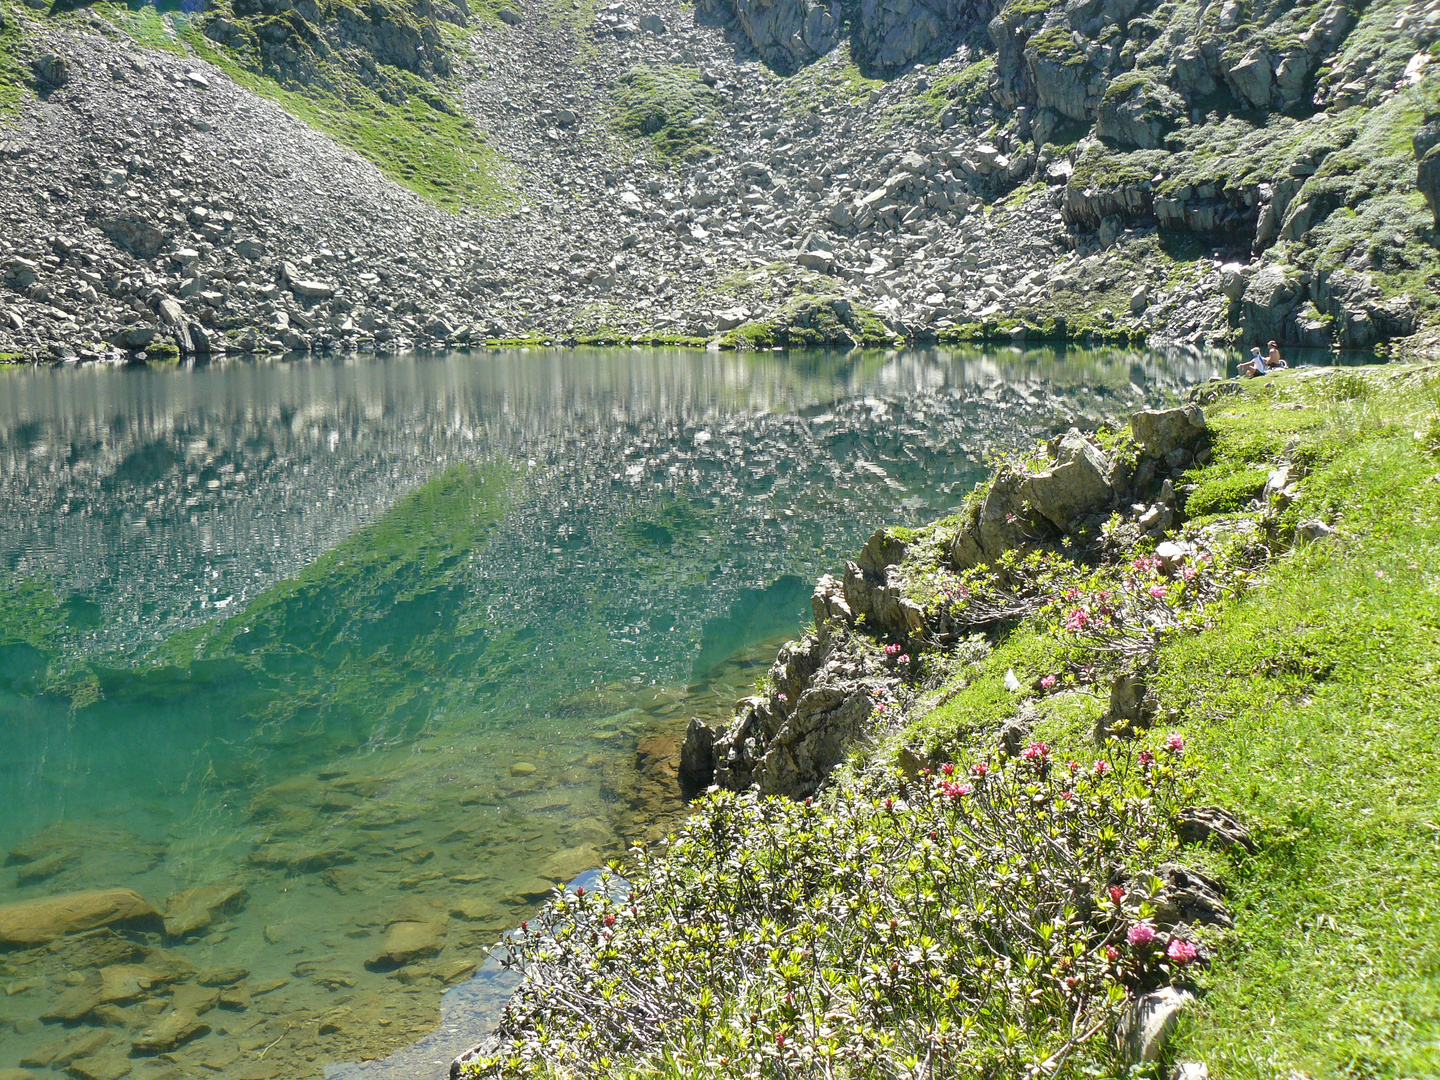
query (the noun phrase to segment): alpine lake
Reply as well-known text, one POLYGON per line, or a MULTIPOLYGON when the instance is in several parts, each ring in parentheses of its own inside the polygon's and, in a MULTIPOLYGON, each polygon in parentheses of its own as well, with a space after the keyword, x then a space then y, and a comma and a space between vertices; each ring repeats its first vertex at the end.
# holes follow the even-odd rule
MULTIPOLYGON (((719 725, 806 621, 814 578, 842 565, 880 524, 922 524, 956 511, 994 455, 1170 400, 1220 371, 1212 361, 1147 352, 1006 350, 732 354, 620 348, 0 370, 0 905, 97 889, 132 888, 156 910, 148 924, 107 926, 0 953, 0 1067, 50 1076, 261 1080, 386 1072, 378 1062, 436 1029, 445 992, 463 993, 499 936, 533 912, 553 887, 664 834, 684 808, 677 781, 678 738, 693 715, 719 725)), ((385 1075, 445 1076, 443 1048, 385 1075)), ((451 1043, 479 1040, 474 1018, 451 1026, 451 1043)))

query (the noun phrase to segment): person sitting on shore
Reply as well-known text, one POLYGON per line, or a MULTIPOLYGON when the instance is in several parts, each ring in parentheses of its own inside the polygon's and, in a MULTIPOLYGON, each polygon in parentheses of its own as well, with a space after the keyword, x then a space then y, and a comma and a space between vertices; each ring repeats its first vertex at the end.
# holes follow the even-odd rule
POLYGON ((1279 352, 1277 342, 1272 340, 1267 343, 1269 351, 1266 360, 1266 365, 1268 370, 1280 370, 1287 369, 1288 365, 1279 352))
POLYGON ((1265 374, 1267 370, 1266 361, 1259 346, 1252 347, 1250 359, 1239 364, 1237 368, 1237 375, 1241 377, 1251 377, 1265 374))

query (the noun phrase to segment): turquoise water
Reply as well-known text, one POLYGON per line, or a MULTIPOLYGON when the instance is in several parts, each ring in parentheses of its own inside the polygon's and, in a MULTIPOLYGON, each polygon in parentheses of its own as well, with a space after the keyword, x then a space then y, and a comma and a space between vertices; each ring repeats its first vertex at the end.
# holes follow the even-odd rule
POLYGON ((0 371, 0 852, 0 904, 92 888, 128 886, 172 916, 194 907, 177 896, 201 885, 244 889, 182 935, 97 934, 0 957, 0 1066, 62 1067, 78 1048, 95 1074, 320 1076, 326 1063, 380 1056, 430 1030, 444 988, 466 979, 500 931, 526 915, 548 888, 663 830, 682 808, 675 782, 676 737, 694 714, 718 723, 808 617, 809 586, 884 523, 921 523, 957 509, 993 453, 1172 397, 1214 372, 1208 361, 1146 353, 956 352, 757 355, 616 350, 231 363, 201 366, 0 371), (146 968, 149 985, 63 1021, 54 1018, 63 995, 117 963, 146 968), (157 1056, 130 1051, 141 1032, 188 1008, 196 1029, 157 1056))

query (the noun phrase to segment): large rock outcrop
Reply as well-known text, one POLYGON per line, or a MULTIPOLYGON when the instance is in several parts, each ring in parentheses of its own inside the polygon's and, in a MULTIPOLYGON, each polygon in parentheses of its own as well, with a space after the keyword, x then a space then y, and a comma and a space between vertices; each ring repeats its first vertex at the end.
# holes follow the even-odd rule
POLYGON ((692 720, 681 751, 681 780, 691 790, 712 782, 723 788, 797 797, 809 795, 844 758, 852 742, 874 729, 879 708, 897 700, 900 658, 887 659, 864 634, 875 634, 894 643, 922 639, 952 642, 997 619, 981 614, 952 615, 944 606, 921 601, 923 582, 934 579, 936 550, 954 571, 992 563, 1008 552, 1082 538, 1117 508, 1136 514, 1141 529, 1158 536, 1173 520, 1171 478, 1204 451, 1208 430, 1200 407, 1190 406, 1136 413, 1130 420, 1136 454, 1110 456, 1093 437, 1073 429, 1051 440, 1045 464, 1003 467, 982 499, 972 500, 958 528, 919 539, 909 532, 877 530, 840 578, 828 574, 818 580, 811 601, 817 631, 782 647, 769 673, 770 691, 741 700, 732 721, 718 733, 692 720))
POLYGON ((1417 162, 1417 186, 1435 217, 1437 228, 1440 228, 1440 114, 1429 114, 1413 138, 1413 146, 1417 162))
POLYGON ((919 60, 948 55, 975 30, 986 25, 996 11, 994 0, 859 0, 843 5, 836 0, 828 4, 807 0, 699 0, 699 10, 713 18, 732 22, 772 68, 788 74, 830 52, 841 42, 848 21, 852 54, 864 70, 882 75, 897 73, 919 60))

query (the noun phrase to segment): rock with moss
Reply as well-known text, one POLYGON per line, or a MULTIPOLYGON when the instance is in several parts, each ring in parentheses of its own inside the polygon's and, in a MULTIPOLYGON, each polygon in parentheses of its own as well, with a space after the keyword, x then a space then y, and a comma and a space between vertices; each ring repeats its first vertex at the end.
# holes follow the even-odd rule
POLYGON ((1106 89, 1099 108, 1095 126, 1095 135, 1127 147, 1154 149, 1160 147, 1165 135, 1184 112, 1184 102, 1180 95, 1162 83, 1145 77, 1128 73, 1113 80, 1106 89))

